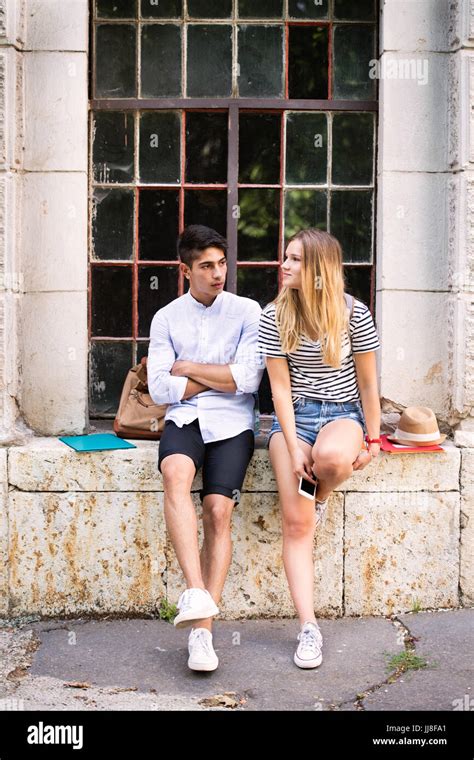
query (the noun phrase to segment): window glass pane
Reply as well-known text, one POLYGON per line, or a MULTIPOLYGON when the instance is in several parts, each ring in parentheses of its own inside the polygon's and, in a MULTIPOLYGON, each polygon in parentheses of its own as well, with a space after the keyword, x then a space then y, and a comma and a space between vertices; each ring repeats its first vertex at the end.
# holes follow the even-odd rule
POLYGON ((93 175, 95 181, 103 184, 120 182, 125 183, 132 182, 134 177, 134 120, 132 114, 111 111, 107 112, 94 112, 93 135, 93 175))
POLYGON ((137 10, 137 0, 95 0, 96 12, 96 17, 105 18, 135 18, 137 10))
POLYGON ((237 272, 237 291, 239 295, 256 300, 263 307, 275 298, 278 293, 278 267, 245 267, 239 266, 237 272))
POLYGON ((278 253, 280 189, 242 188, 239 192, 240 217, 238 227, 238 240, 239 250, 238 257, 240 261, 255 260, 278 260, 278 253))
POLYGON ((140 144, 139 167, 140 180, 144 182, 165 183, 180 183, 180 114, 176 112, 143 112, 140 117, 140 144))
POLYGON ((227 25, 188 25, 188 53, 187 94, 191 97, 227 97, 231 96, 232 80, 232 28, 227 25))
POLYGON ((374 27, 366 25, 335 25, 334 30, 333 98, 338 99, 375 99, 375 79, 371 79, 369 75, 370 69, 369 62, 374 59, 374 27))
POLYGON ((144 18, 180 18, 182 15, 182 0, 141 0, 141 16, 144 18))
POLYGON ((135 65, 136 45, 136 26, 127 24, 97 24, 96 29, 96 55, 95 70, 96 80, 95 97, 100 98, 136 97, 135 65))
POLYGON ((142 357, 147 356, 149 351, 149 345, 150 341, 142 341, 144 340, 137 342, 137 352, 136 356, 137 362, 138 363, 141 361, 142 357))
POLYGON ((92 230, 93 248, 93 256, 97 259, 122 259, 131 260, 133 255, 134 192, 130 190, 114 189, 95 189, 93 197, 92 230))
POLYGON ((97 336, 120 337, 130 337, 132 332, 132 266, 93 266, 91 274, 92 302, 92 335, 97 336))
POLYGON ((287 240, 293 235, 304 229, 312 228, 327 229, 327 192, 314 190, 287 190, 285 193, 285 239, 287 240))
POLYGON ((141 55, 141 97, 148 97, 181 96, 182 92, 181 83, 181 29, 178 25, 166 24, 147 24, 142 26, 141 55))
POLYGON ((372 266, 344 266, 344 273, 346 285, 345 290, 368 305, 371 303, 370 290, 370 285, 372 266))
POLYGON ((280 153, 281 131, 281 114, 267 114, 241 113, 239 123, 239 183, 280 184, 280 153))
POLYGON ((139 194, 139 256, 141 260, 170 260, 174 261, 177 259, 176 246, 179 224, 179 190, 141 190, 139 194))
POLYGON ((336 184, 371 184, 373 177, 374 129, 374 120, 372 114, 368 113, 356 114, 345 113, 341 114, 334 114, 333 123, 333 137, 332 141, 333 155, 333 166, 332 181, 336 184))
POLYGON ((230 18, 232 14, 232 0, 188 0, 188 13, 190 17, 197 18, 205 18, 209 19, 216 18, 230 18))
POLYGON ((281 26, 257 26, 243 25, 239 27, 238 41, 239 74, 238 79, 240 97, 274 96, 280 98, 283 94, 283 30, 281 26))
POLYGON ((373 195, 372 191, 333 191, 331 195, 331 211, 330 232, 340 241, 343 251, 343 262, 370 262, 372 257, 372 201, 373 195))
POLYGON ((311 184, 327 182, 327 118, 325 114, 311 113, 287 113, 286 137, 287 141, 286 162, 286 182, 290 184, 311 184))
POLYGON ((296 99, 328 99, 328 27, 318 26, 299 26, 289 25, 289 97, 296 99))
POLYGON ((217 183, 225 184, 227 180, 228 123, 227 113, 187 112, 186 117, 186 182, 217 183))
POLYGON ((289 15, 291 18, 304 19, 322 19, 327 18, 328 12, 328 0, 289 0, 289 15))
POLYGON ((119 342, 93 341, 90 350, 90 414, 115 415, 118 407, 124 381, 133 362, 131 342, 119 342))
POLYGON ((334 0, 334 17, 339 19, 354 20, 375 20, 375 0, 358 0, 355 3, 354 0, 334 0))
POLYGON ((211 227, 225 237, 227 228, 227 194, 226 190, 185 190, 185 196, 184 219, 185 226, 192 224, 200 224, 211 227))
POLYGON ((240 18, 282 18, 283 14, 283 0, 257 0, 238 0, 238 10, 240 18))
POLYGON ((163 266, 158 267, 144 266, 140 266, 138 272, 138 314, 139 318, 138 333, 139 337, 147 337, 150 333, 150 327, 152 319, 157 310, 165 306, 178 296, 178 266, 167 267, 163 266))

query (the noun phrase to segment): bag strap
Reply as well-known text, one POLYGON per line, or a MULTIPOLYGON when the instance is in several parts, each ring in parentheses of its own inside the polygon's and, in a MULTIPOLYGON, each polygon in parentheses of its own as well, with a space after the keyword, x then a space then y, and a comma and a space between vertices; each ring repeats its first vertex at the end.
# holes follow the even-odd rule
POLYGON ((353 296, 348 294, 344 293, 344 295, 346 302, 347 307, 350 309, 350 318, 348 319, 351 319, 353 315, 354 305, 355 300, 353 296))
MULTIPOLYGON (((353 296, 348 294, 344 293, 344 295, 347 307, 350 309, 349 324, 352 318, 354 307, 354 302, 355 300, 353 296)), ((349 325, 348 326, 347 334, 348 334, 351 345, 352 345, 351 335, 350 332, 349 325)))

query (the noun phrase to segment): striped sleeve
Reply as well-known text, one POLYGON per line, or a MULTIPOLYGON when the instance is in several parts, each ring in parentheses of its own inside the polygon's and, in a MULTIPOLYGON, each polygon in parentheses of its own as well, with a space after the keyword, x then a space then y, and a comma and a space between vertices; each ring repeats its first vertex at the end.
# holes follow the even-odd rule
POLYGON ((351 330, 352 352, 356 354, 361 353, 378 350, 380 348, 380 344, 377 333, 370 310, 364 303, 358 301, 356 314, 353 315, 356 319, 351 320, 351 326, 353 323, 351 330))
POLYGON ((259 330, 258 349, 263 355, 271 357, 285 357, 286 355, 282 350, 281 343, 275 316, 275 307, 270 303, 263 311, 260 317, 259 330))

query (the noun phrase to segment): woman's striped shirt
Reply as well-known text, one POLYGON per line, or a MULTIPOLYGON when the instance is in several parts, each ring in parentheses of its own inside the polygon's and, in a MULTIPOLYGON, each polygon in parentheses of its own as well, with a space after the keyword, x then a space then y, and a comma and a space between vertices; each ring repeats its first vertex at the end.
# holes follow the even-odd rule
POLYGON ((360 400, 353 354, 379 350, 380 343, 370 310, 363 302, 354 299, 354 307, 349 329, 351 341, 346 331, 343 332, 341 356, 341 366, 338 370, 323 362, 320 341, 312 341, 304 337, 296 352, 283 353, 275 315, 275 304, 270 303, 264 309, 260 317, 258 350, 267 357, 287 358, 291 381, 292 399, 303 397, 321 400, 345 402, 360 400))

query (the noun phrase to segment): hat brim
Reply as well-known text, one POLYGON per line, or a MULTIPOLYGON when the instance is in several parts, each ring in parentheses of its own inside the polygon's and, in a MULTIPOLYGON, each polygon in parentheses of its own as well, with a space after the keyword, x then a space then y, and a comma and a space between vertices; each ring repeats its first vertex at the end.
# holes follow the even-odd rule
POLYGON ((401 438, 398 438, 392 435, 391 436, 387 435, 386 438, 391 442, 414 447, 419 446, 419 447, 437 445, 443 442, 447 438, 447 434, 441 434, 439 438, 435 440, 427 442, 416 442, 401 438))

